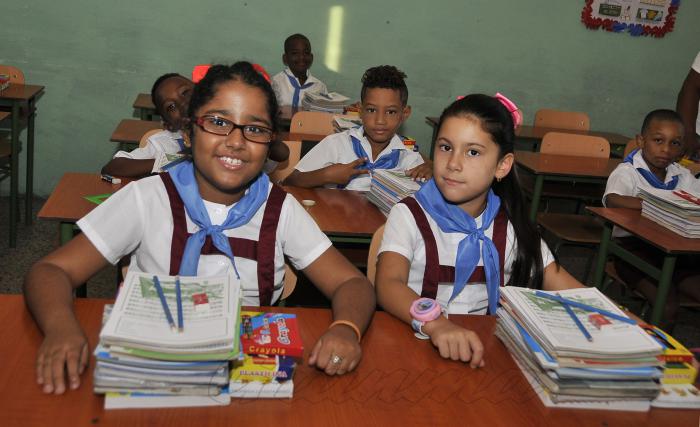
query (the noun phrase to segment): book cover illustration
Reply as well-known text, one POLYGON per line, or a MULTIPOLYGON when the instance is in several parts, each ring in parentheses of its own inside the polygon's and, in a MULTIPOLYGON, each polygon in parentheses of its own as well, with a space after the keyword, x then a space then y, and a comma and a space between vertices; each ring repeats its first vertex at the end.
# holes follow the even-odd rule
POLYGON ((303 345, 297 325, 296 315, 287 313, 263 313, 242 311, 241 316, 241 328, 240 335, 242 352, 249 355, 283 356, 294 357, 303 357, 303 345))

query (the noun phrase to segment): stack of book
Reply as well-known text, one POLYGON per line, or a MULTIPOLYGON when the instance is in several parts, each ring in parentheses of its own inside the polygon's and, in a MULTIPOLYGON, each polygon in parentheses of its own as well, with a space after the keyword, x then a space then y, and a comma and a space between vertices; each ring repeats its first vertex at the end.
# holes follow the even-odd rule
POLYGON ((218 277, 187 277, 155 276, 130 270, 113 307, 105 312, 105 322, 100 333, 100 341, 95 351, 97 361, 94 376, 94 392, 105 393, 105 409, 123 408, 225 405, 231 402, 227 388, 229 380, 229 361, 239 357, 238 327, 240 299, 240 282, 231 275, 218 277))
POLYGON ((10 83, 10 76, 6 74, 0 74, 0 91, 1 91, 8 87, 10 83))
POLYGON ((498 311, 496 334, 505 344, 535 391, 546 406, 642 411, 649 410, 650 402, 659 394, 660 387, 657 381, 662 375, 661 362, 657 357, 663 353, 663 348, 656 340, 629 318, 596 288, 571 289, 552 293, 517 287, 501 288, 503 304, 498 311))
POLYGON ((354 128, 362 126, 362 120, 358 116, 354 115, 334 115, 333 120, 333 125, 336 132, 340 132, 354 128))
POLYGON ((684 237, 691 238, 700 238, 700 193, 694 193, 681 190, 640 189, 639 197, 642 199, 642 215, 651 219, 663 226, 684 237))
POLYGON ((314 93, 306 92, 302 100, 302 109, 310 111, 319 111, 337 114, 343 114, 345 107, 349 106, 353 102, 349 98, 336 92, 324 93, 314 93))
POLYGON ((402 171, 396 170, 375 170, 372 174, 370 189, 366 196, 368 200, 374 204, 386 215, 395 204, 404 198, 410 196, 420 189, 420 185, 402 171))
POLYGON ((296 315, 284 313, 267 313, 242 311, 240 324, 241 358, 235 362, 231 372, 229 387, 231 396, 245 398, 291 398, 293 394, 293 376, 297 362, 303 355, 303 346, 296 322, 296 315))

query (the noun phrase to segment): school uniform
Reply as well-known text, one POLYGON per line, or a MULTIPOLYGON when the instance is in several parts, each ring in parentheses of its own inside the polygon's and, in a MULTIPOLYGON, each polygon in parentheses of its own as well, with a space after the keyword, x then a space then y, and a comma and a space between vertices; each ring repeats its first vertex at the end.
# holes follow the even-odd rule
MULTIPOLYGON (((301 172, 307 172, 317 170, 334 164, 349 163, 356 160, 358 156, 353 148, 352 138, 356 138, 360 143, 370 162, 374 162, 385 155, 389 155, 395 150, 400 150, 398 163, 394 169, 399 170, 408 170, 425 162, 419 153, 407 149, 398 135, 394 135, 388 144, 375 160, 372 155, 372 146, 364 135, 363 127, 358 127, 328 136, 311 149, 296 165, 295 169, 301 172)), ((371 174, 361 174, 352 179, 344 188, 349 190, 370 191, 371 174)), ((336 185, 330 184, 327 188, 336 188, 336 185)))
MULTIPOLYGON (((655 187, 636 169, 640 168, 645 170, 651 172, 642 155, 642 150, 639 150, 631 156, 631 162, 626 161, 618 165, 614 171, 609 176, 602 202, 606 207, 607 195, 612 194, 636 197, 641 189, 649 190, 655 187)), ((667 167, 665 180, 664 184, 668 184, 677 176, 678 182, 675 189, 682 190, 700 192, 700 180, 696 179, 688 169, 674 162, 667 167)), ((629 233, 619 228, 615 227, 613 231, 613 237, 618 237, 629 236, 629 233)))
MULTIPOLYGON (((449 303, 453 290, 454 270, 459 242, 467 236, 462 233, 446 233, 441 230, 437 223, 412 196, 395 205, 388 216, 379 253, 389 251, 398 253, 410 261, 408 286, 419 295, 436 299, 449 314, 485 314, 488 306, 488 297, 483 268, 483 258, 480 257, 477 267, 471 276, 468 285, 449 303), (428 238, 427 245, 424 236, 428 238)), ((502 207, 491 224, 483 234, 493 241, 499 253, 500 285, 509 282, 517 252, 517 244, 513 227, 505 215, 505 211, 502 207)), ((541 240, 541 251, 544 269, 555 260, 545 242, 541 240)), ((482 215, 474 219, 478 228, 482 226, 482 215)))
MULTIPOLYGON (((130 183, 79 221, 78 225, 95 247, 112 265, 125 255, 132 254, 129 269, 156 274, 178 274, 188 235, 199 229, 189 217, 169 174, 161 174, 130 183)), ((285 193, 280 187, 270 184, 267 199, 246 224, 223 232, 229 239, 240 278, 241 279, 243 305, 268 305, 280 298, 283 288, 285 254, 296 269, 305 269, 331 246, 331 242, 293 196, 285 193)), ((208 236, 197 265, 197 275, 202 276, 224 275, 234 268, 231 260, 217 251, 208 236)), ((228 213, 236 204, 228 206, 205 201, 204 204, 212 225, 220 225, 226 220, 228 213)))
POLYGON ((326 85, 307 71, 307 79, 303 85, 299 81, 297 77, 292 72, 287 66, 284 70, 272 77, 272 87, 276 96, 279 106, 291 106, 296 107, 300 106, 305 92, 314 93, 327 93, 327 89, 326 85))
POLYGON ((147 144, 143 147, 137 148, 129 152, 125 151, 118 151, 112 158, 124 158, 141 160, 146 159, 153 159, 158 158, 161 153, 168 154, 175 154, 185 149, 183 134, 179 131, 173 132, 166 130, 152 134, 147 140, 147 144))

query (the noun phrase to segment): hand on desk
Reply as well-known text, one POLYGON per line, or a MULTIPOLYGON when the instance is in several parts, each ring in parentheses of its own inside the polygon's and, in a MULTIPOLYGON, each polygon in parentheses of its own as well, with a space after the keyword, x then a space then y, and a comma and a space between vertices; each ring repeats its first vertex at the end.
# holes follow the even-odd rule
POLYGON ((320 338, 314 347, 308 361, 309 366, 315 366, 329 375, 342 375, 355 369, 361 358, 362 352, 361 348, 357 340, 357 336, 353 330, 349 328, 341 326, 337 326, 329 329, 320 338))
POLYGON ((485 363, 483 359, 483 346, 477 334, 474 332, 461 327, 453 323, 444 317, 440 316, 439 318, 433 321, 429 322, 422 328, 424 332, 430 336, 432 342, 438 349, 442 357, 451 359, 457 361, 469 362, 471 368, 483 367, 485 363))
POLYGON ((368 160, 365 158, 359 158, 349 163, 345 164, 340 163, 328 166, 325 168, 326 178, 327 182, 339 185, 347 185, 354 176, 362 174, 368 174, 370 170, 364 169, 356 169, 356 167, 364 164, 368 160))
POLYGON ((89 360, 88 343, 83 331, 63 331, 47 334, 39 349, 36 364, 37 383, 41 385, 44 393, 62 394, 66 389, 66 372, 69 389, 77 389, 80 384, 80 376, 84 371, 89 360))

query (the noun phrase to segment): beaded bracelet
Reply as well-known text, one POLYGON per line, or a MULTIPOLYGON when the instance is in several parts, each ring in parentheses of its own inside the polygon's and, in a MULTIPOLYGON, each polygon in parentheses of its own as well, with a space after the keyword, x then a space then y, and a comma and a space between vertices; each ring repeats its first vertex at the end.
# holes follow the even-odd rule
POLYGON ((361 340, 362 335, 359 329, 353 322, 346 320, 336 320, 329 325, 328 329, 332 328, 333 326, 340 325, 344 325, 349 327, 356 333, 358 340, 358 344, 361 340))

